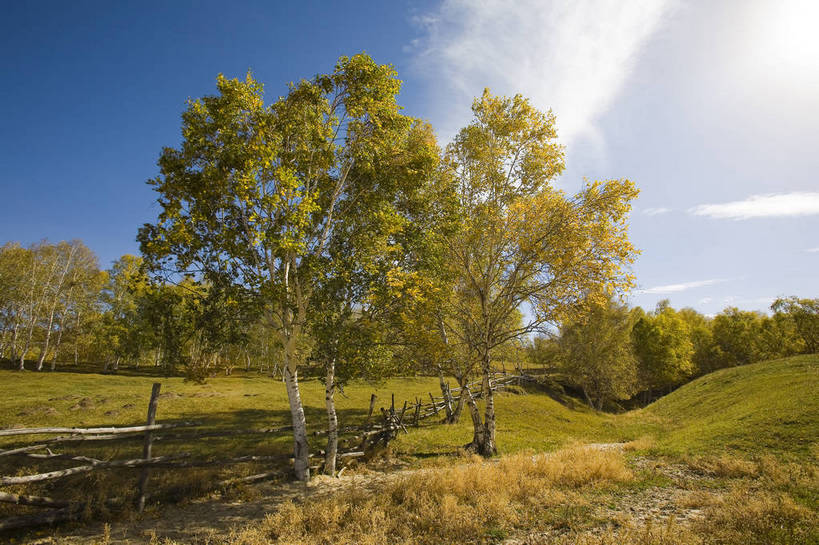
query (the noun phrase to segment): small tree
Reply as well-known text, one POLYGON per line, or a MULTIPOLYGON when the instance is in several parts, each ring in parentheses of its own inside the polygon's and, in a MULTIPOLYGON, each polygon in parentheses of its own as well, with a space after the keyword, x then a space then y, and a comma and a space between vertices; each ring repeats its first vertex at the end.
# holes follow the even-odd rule
POLYGON ((631 335, 633 323, 629 309, 611 300, 603 304, 591 304, 589 312, 578 319, 567 322, 561 327, 559 341, 564 369, 570 380, 582 390, 590 406, 600 411, 608 401, 629 399, 636 392, 637 378, 637 361, 633 351, 631 335))
POLYGON ((635 353, 639 362, 638 372, 641 388, 646 391, 647 399, 651 398, 655 390, 672 387, 681 383, 693 374, 695 370, 692 360, 694 350, 691 340, 691 333, 687 322, 665 301, 661 301, 653 313, 645 314, 637 318, 632 331, 635 353))
POLYGON ((796 330, 804 343, 804 348, 806 353, 815 353, 819 352, 819 299, 813 299, 793 297, 779 298, 772 304, 771 308, 775 313, 780 315, 784 314, 792 320, 795 325, 796 330))

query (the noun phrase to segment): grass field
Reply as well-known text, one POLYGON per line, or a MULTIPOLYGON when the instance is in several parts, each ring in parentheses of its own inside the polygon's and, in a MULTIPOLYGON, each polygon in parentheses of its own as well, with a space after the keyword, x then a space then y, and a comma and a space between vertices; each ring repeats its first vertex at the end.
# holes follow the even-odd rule
MULTIPOLYGON (((687 384, 645 408, 618 415, 596 413, 576 401, 571 409, 546 395, 526 395, 500 394, 497 401, 499 450, 509 453, 526 449, 549 450, 573 442, 622 442, 643 438, 647 449, 654 454, 681 455, 726 453, 747 456, 773 454, 792 460, 807 459, 819 441, 819 356, 811 355, 777 360, 717 371, 687 384)), ((395 449, 402 453, 445 453, 471 440, 471 422, 465 417, 458 426, 430 427, 399 438, 395 449)))
MULTIPOLYGON (((725 488, 722 478, 735 478, 764 495, 759 501, 782 507, 782 496, 794 504, 801 525, 815 514, 818 499, 816 471, 819 443, 819 357, 813 355, 766 362, 715 372, 692 382, 643 409, 616 415, 593 412, 575 399, 555 399, 533 387, 526 394, 500 393, 497 398, 498 446, 503 454, 551 451, 580 443, 628 443, 628 457, 640 456, 687 464, 693 471, 708 474, 712 486, 725 488)), ((22 373, 4 370, 0 372, 0 427, 133 425, 143 423, 153 377, 75 373, 22 373)), ((158 422, 199 421, 212 428, 268 428, 290 423, 284 384, 267 376, 218 377, 201 386, 178 378, 161 379, 163 396, 159 403, 158 422)), ((452 457, 471 437, 471 425, 467 414, 458 425, 448 426, 428 422, 400 437, 392 445, 393 454, 416 466, 437 467, 463 463, 464 458, 452 457)), ((394 392, 397 403, 438 393, 437 378, 399 378, 379 384, 357 383, 348 385, 337 400, 342 427, 363 421, 372 392, 378 396, 378 406, 386 406, 394 392)), ((158 441, 153 455, 188 452, 197 457, 223 457, 288 453, 292 444, 289 436, 256 436, 210 437, 193 441, 158 441)), ((38 486, 10 487, 7 491, 45 494, 61 497, 127 494, 132 491, 136 472, 108 472, 92 479, 76 477, 38 486)), ((188 471, 156 471, 151 481, 165 493, 158 500, 187 498, 202 493, 214 479, 267 469, 260 465, 248 465, 188 471)), ((323 390, 319 381, 312 380, 301 383, 309 430, 322 429, 325 420, 323 390)), ((141 456, 141 441, 122 442, 100 448, 100 444, 65 447, 65 452, 117 459, 141 456)), ((601 490, 585 482, 580 495, 550 481, 544 487, 561 498, 559 505, 588 504, 601 490)), ((637 472, 634 477, 613 479, 623 491, 661 485, 667 477, 637 472)), ((471 532, 478 536, 494 527, 515 528, 523 524, 513 517, 497 521, 491 518, 474 522, 471 532)), ((0 474, 37 472, 38 464, 0 458, 0 474)), ((543 513, 529 506, 529 494, 548 493, 526 489, 519 498, 528 520, 543 513)), ((3 438, 0 448, 32 442, 32 437, 3 438)), ((345 495, 340 495, 334 512, 343 519, 345 495)), ((429 542, 446 537, 426 529, 422 533, 429 542)), ((464 496, 460 509, 479 508, 464 496)), ((387 488, 385 502, 392 501, 399 490, 387 488)), ((0 515, 22 512, 20 508, 2 507, 0 515)), ((605 501, 613 501, 620 493, 608 488, 605 501)), ((313 438, 313 448, 322 448, 322 438, 313 438)), ((413 528, 401 529, 411 542, 413 528)), ((426 486, 423 482, 409 481, 404 486, 426 486)), ((737 494, 738 484, 730 484, 728 492, 737 494)), ((459 501, 443 497, 429 501, 459 501)), ((458 526, 445 531, 458 535, 458 526)))

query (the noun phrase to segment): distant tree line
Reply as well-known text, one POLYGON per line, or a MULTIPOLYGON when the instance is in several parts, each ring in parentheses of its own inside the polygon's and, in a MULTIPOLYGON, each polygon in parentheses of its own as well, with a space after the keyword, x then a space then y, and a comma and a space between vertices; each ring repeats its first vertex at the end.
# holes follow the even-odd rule
POLYGON ((691 308, 673 309, 667 301, 661 301, 653 311, 647 312, 639 307, 631 309, 610 300, 604 304, 592 305, 586 313, 564 321, 556 334, 535 338, 529 348, 530 358, 563 374, 565 382, 581 391, 591 406, 600 410, 611 403, 635 398, 644 404, 695 378, 716 370, 782 357, 819 352, 819 299, 788 297, 778 299, 771 305, 771 315, 729 307, 713 317, 706 316, 691 308))
POLYGON ((25 247, 11 241, 0 247, 0 359, 11 361, 19 369, 54 370, 58 364, 97 363, 102 371, 116 371, 122 363, 136 367, 148 365, 158 367, 167 374, 182 373, 198 380, 218 372, 229 373, 235 367, 271 369, 271 362, 277 361, 279 347, 269 341, 269 331, 250 305, 211 286, 188 277, 174 284, 148 276, 138 256, 124 255, 107 270, 100 270, 96 255, 81 242, 75 241, 54 243, 42 242, 25 247))

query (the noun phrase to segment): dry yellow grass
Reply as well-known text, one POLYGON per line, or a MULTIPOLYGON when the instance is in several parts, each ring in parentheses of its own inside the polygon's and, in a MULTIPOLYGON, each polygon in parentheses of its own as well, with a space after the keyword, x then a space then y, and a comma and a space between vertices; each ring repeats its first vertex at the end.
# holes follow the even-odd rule
POLYGON ((376 491, 359 489, 347 490, 328 498, 308 502, 302 505, 288 504, 260 524, 235 533, 228 542, 234 545, 253 545, 272 542, 296 544, 355 543, 362 544, 476 542, 492 536, 501 536, 515 528, 536 528, 544 521, 571 524, 573 517, 590 507, 579 491, 591 485, 611 484, 629 481, 633 478, 620 452, 574 447, 548 456, 516 455, 496 461, 473 461, 456 467, 420 471, 394 479, 376 491))
POLYGON ((707 543, 761 545, 779 544, 783 545, 814 544, 819 542, 819 519, 814 511, 793 501, 791 497, 785 494, 741 488, 721 497, 707 509, 705 519, 694 528, 701 535, 707 536, 707 543))
POLYGON ((633 440, 628 442, 623 445, 624 450, 629 451, 646 451, 651 449, 656 446, 656 439, 652 436, 645 435, 633 440))

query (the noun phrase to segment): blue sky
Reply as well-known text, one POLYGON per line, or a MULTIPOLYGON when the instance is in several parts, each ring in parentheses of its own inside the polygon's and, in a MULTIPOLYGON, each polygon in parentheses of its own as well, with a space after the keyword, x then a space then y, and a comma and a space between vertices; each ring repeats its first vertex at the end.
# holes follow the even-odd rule
POLYGON ((34 241, 79 238, 99 254, 103 267, 123 253, 136 252, 135 231, 159 212, 145 180, 157 174, 156 160, 162 146, 178 144, 180 115, 186 98, 213 93, 216 74, 238 77, 251 68, 272 98, 285 92, 287 82, 329 70, 339 55, 366 51, 378 61, 394 64, 405 83, 400 99, 408 113, 432 121, 443 143, 468 120, 471 99, 487 86, 499 94, 523 93, 541 108, 555 110, 561 140, 567 147, 567 170, 557 184, 572 192, 584 179, 631 178, 643 191, 632 212, 632 241, 643 251, 633 269, 640 284, 629 300, 646 308, 667 297, 675 307, 690 306, 714 314, 727 305, 764 310, 779 294, 819 297, 819 42, 812 25, 819 17, 819 4, 809 0, 711 2, 582 0, 558 2, 523 0, 517 2, 450 0, 419 2, 50 2, 3 2, 0 24, 0 114, 0 240, 34 241))

